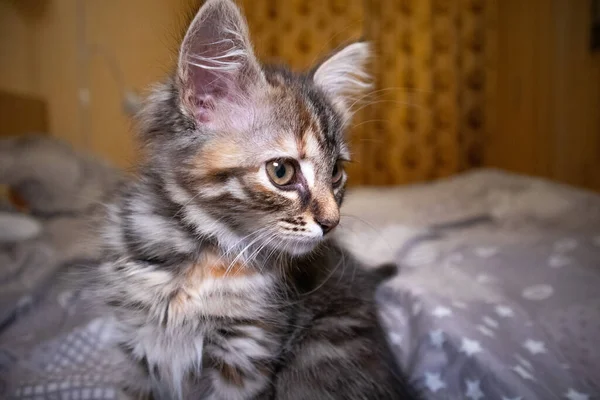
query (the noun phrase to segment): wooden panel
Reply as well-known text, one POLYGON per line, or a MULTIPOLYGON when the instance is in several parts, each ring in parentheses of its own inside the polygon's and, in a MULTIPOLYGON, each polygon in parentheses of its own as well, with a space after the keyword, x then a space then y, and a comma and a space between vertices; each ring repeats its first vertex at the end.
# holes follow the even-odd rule
POLYGON ((548 141, 538 136, 543 132, 548 135, 550 128, 550 97, 548 91, 551 87, 550 76, 550 41, 551 25, 550 2, 545 0, 520 1, 516 0, 501 0, 499 7, 498 25, 497 108, 497 130, 487 138, 486 149, 486 164, 509 169, 514 171, 541 174, 549 174, 548 154, 548 141))
POLYGON ((47 110, 45 102, 37 98, 0 91, 0 137, 20 135, 34 132, 43 134, 47 132, 48 128, 47 110))
POLYGON ((487 95, 494 92, 486 89, 489 70, 494 71, 487 54, 494 54, 495 41, 487 38, 494 38, 496 5, 495 0, 377 0, 368 3, 366 13, 367 35, 376 45, 376 57, 374 71, 379 89, 375 98, 375 104, 371 112, 375 121, 368 131, 374 140, 365 152, 364 164, 369 174, 363 184, 396 184, 427 180, 450 175, 469 168, 480 166, 483 162, 484 142, 489 121, 495 121, 485 115, 493 109, 486 106, 487 95))
POLYGON ((543 176, 586 187, 600 189, 600 55, 591 53, 589 49, 591 14, 591 0, 574 1, 570 0, 503 0, 498 2, 499 11, 498 20, 497 88, 497 129, 489 134, 486 145, 486 164, 514 171, 543 176))
POLYGON ((44 0, 2 0, 0 4, 0 89, 14 93, 19 93, 36 96, 40 94, 39 67, 38 50, 35 38, 35 32, 36 14, 24 13, 23 8, 34 12, 40 9, 32 1, 36 1, 43 10, 44 0))
POLYGON ((556 86, 553 98, 552 120, 554 137, 553 162, 553 178, 572 184, 593 188, 600 189, 600 54, 590 53, 591 11, 591 1, 554 0, 553 18, 556 28, 554 39, 556 44, 553 62, 552 81, 556 86))

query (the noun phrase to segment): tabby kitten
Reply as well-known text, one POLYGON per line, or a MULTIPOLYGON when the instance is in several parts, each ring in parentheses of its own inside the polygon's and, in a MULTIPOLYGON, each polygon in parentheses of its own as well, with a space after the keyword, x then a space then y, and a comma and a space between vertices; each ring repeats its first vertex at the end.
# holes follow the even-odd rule
POLYGON ((343 135, 350 118, 351 99, 369 86, 364 68, 369 53, 367 43, 350 44, 307 75, 296 75, 285 69, 261 67, 253 54, 245 21, 232 0, 208 0, 195 17, 183 41, 175 75, 153 91, 141 115, 141 137, 146 158, 140 168, 140 179, 127 185, 109 208, 110 222, 105 232, 109 259, 100 268, 98 292, 115 317, 121 347, 136 361, 147 378, 129 384, 137 391, 163 399, 201 398, 218 399, 399 399, 413 398, 389 350, 377 316, 373 293, 378 279, 361 271, 347 253, 324 239, 338 223, 346 176, 343 163, 350 157, 343 135))

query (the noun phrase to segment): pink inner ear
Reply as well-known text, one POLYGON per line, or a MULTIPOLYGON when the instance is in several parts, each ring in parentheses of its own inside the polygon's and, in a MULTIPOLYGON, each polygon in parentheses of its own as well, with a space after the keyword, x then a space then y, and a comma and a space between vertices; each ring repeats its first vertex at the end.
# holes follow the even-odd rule
MULTIPOLYGON (((190 41, 184 54, 184 84, 189 97, 186 101, 200 122, 207 122, 211 119, 211 115, 222 100, 231 100, 244 95, 241 80, 248 78, 242 73, 249 61, 245 50, 240 47, 241 43, 228 39, 214 40, 210 43, 203 29, 194 32, 194 37, 186 38, 190 41)), ((212 35, 219 36, 211 29, 207 29, 212 35)))
POLYGON ((179 72, 183 85, 181 95, 183 105, 201 122, 208 122, 224 117, 231 112, 230 107, 242 106, 249 96, 248 89, 261 79, 262 73, 249 44, 248 31, 244 20, 233 2, 225 1, 207 2, 191 24, 182 45, 179 63, 179 72))
POLYGON ((183 80, 184 90, 184 103, 197 118, 199 122, 208 122, 210 119, 210 115, 219 101, 223 100, 235 85, 236 74, 231 71, 223 71, 211 69, 210 61, 203 60, 205 64, 196 64, 191 56, 184 68, 183 80))
POLYGON ((198 122, 202 123, 206 123, 210 122, 211 111, 209 103, 210 103, 209 98, 205 97, 204 99, 200 98, 197 96, 192 95, 190 102, 191 105, 195 111, 194 114, 198 122))

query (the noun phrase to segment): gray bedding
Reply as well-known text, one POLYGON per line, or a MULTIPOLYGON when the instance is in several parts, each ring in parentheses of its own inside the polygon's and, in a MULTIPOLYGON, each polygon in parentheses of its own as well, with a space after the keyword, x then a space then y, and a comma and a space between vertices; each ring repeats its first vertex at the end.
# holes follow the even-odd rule
POLYGON ((348 204, 345 213, 366 215, 346 222, 350 232, 363 231, 362 225, 376 226, 380 232, 367 236, 345 233, 344 241, 366 262, 375 255, 378 262, 393 259, 402 266, 401 275, 386 284, 379 293, 384 319, 397 356, 430 399, 562 399, 579 400, 599 398, 600 392, 600 233, 600 197, 545 181, 491 171, 479 171, 434 184, 380 191, 360 190, 348 204), (381 206, 364 213, 363 205, 377 196, 381 206))
MULTIPOLYGON (((338 238, 368 265, 394 260, 401 266, 401 273, 379 289, 378 298, 394 352, 417 386, 431 399, 565 399, 578 400, 600 398, 600 270, 600 197, 545 181, 485 169, 435 183, 390 189, 359 189, 349 194, 338 238)), ((129 378, 130 369, 112 345, 110 321, 89 312, 85 290, 75 290, 65 277, 74 266, 57 269, 52 262, 53 275, 32 285, 16 284, 6 277, 0 283, 0 292, 19 286, 20 293, 11 292, 10 301, 2 301, 0 328, 0 398, 120 399, 119 384, 129 378)), ((22 261, 24 270, 45 269, 40 257, 22 261)), ((13 249, 3 246, 3 257, 10 257, 13 249)))

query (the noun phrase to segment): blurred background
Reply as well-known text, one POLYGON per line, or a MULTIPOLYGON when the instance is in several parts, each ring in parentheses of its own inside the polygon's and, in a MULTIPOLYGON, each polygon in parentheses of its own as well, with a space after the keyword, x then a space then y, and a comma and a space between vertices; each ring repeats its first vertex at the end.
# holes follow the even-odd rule
MULTIPOLYGON (((595 50, 600 32, 599 9, 593 0, 239 0, 247 16, 258 56, 266 61, 283 61, 298 69, 306 68, 343 43, 363 37, 374 41, 377 55, 372 68, 378 86, 362 105, 351 137, 356 161, 351 168, 352 184, 389 185, 431 180, 482 166, 547 177, 574 185, 600 190, 600 57, 595 50)), ((135 161, 131 116, 148 86, 164 77, 175 63, 178 43, 190 15, 201 3, 197 0, 0 0, 0 133, 4 135, 32 131, 41 131, 104 157, 120 167, 130 167, 135 161)))

